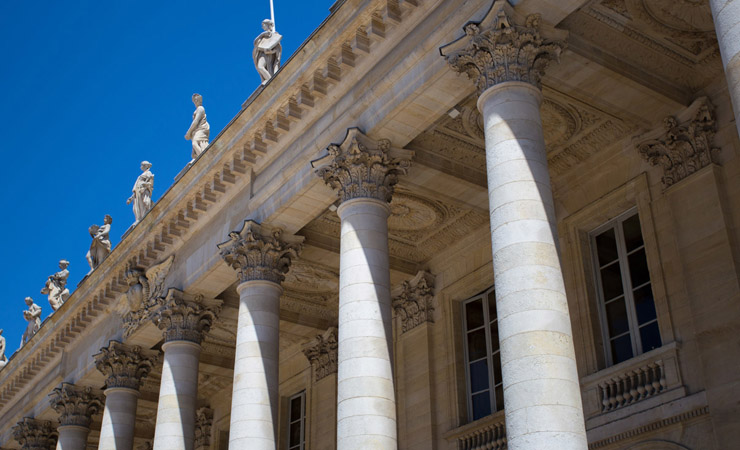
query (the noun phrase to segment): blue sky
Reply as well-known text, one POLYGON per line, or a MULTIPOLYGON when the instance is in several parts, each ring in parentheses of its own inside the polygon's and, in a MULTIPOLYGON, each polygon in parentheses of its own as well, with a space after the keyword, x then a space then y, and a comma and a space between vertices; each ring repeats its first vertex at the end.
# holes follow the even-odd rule
MULTIPOLYGON (((43 319, 52 312, 46 296, 39 292, 62 258, 71 261, 68 286, 72 291, 89 269, 85 258, 90 242, 88 226, 101 223, 105 213, 114 217, 111 236, 114 246, 134 219, 131 207, 126 204, 143 159, 153 163, 155 201, 164 193, 190 158, 191 146, 184 138, 194 110, 190 96, 195 92, 202 94, 213 139, 236 114, 244 100, 258 87, 260 81, 251 58, 253 40, 261 31, 261 21, 269 16, 269 0, 157 1, 121 0, 35 1, 0 1, 0 84, 3 90, 0 123, 3 129, 0 144, 5 180, 1 206, 0 237, 2 244, 0 322, 9 355, 18 348, 26 323, 22 316, 25 296, 31 296, 43 309, 43 319)), ((333 0, 274 0, 277 29, 283 36, 283 63, 327 16, 333 0)))

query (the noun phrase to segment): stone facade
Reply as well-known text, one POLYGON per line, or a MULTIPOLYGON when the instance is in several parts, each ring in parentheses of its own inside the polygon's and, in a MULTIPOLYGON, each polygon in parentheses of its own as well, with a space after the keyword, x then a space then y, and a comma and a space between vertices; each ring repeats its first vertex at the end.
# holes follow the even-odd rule
POLYGON ((728 1, 611 0, 443 1, 349 0, 339 4, 307 45, 315 51, 296 53, 217 136, 167 192, 0 371, 0 447, 4 449, 65 447, 185 449, 286 448, 302 441, 305 449, 676 449, 709 450, 734 448, 740 436, 738 332, 740 328, 740 229, 740 142, 737 125, 737 7, 728 1))

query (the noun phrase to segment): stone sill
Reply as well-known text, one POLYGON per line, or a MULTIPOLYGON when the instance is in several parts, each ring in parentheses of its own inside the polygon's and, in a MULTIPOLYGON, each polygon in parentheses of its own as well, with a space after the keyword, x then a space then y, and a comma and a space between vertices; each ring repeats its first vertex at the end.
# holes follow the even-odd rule
POLYGON ((666 354, 675 353, 680 347, 678 342, 674 341, 666 344, 658 348, 634 357, 615 365, 608 367, 590 375, 585 376, 581 378, 581 387, 585 389, 597 384, 603 380, 626 372, 637 366, 640 366, 651 360, 659 359, 666 354))
POLYGON ((490 415, 453 429, 443 434, 443 438, 449 442, 455 441, 459 439, 475 433, 482 429, 499 424, 504 424, 505 420, 504 417, 504 410, 500 410, 490 415))

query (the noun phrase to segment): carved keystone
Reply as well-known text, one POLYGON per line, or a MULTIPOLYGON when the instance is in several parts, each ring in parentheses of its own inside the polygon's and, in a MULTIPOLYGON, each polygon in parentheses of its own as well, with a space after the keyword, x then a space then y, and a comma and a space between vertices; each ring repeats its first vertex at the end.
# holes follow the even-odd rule
POLYGON ((406 281, 399 287, 393 290, 393 307, 397 314, 401 319, 403 333, 408 331, 426 322, 434 323, 433 315, 434 309, 433 299, 434 275, 424 271, 419 271, 415 277, 410 280, 406 281))
POLYGON ((440 48, 440 53, 457 73, 466 73, 475 84, 479 94, 491 87, 504 82, 517 81, 529 83, 540 89, 542 76, 550 62, 559 60, 559 56, 565 47, 566 32, 540 23, 540 15, 530 15, 524 18, 513 9, 506 0, 497 0, 480 23, 467 23, 463 28, 466 35, 440 48))
POLYGON ((21 449, 28 450, 48 450, 56 445, 57 433, 50 421, 39 420, 26 417, 17 423, 12 429, 14 438, 21 445, 21 449))
POLYGON ((303 352, 311 364, 314 377, 314 383, 329 375, 337 372, 337 351, 338 347, 337 334, 337 329, 333 327, 329 327, 322 335, 317 335, 314 339, 303 345, 303 352))
POLYGON ((241 231, 228 233, 231 239, 218 245, 221 255, 227 264, 238 272, 239 279, 242 283, 254 280, 262 280, 269 281, 279 284, 284 281, 285 275, 289 270, 292 260, 298 257, 302 249, 303 237, 286 234, 280 229, 263 225, 251 220, 245 220, 241 231))
POLYGON ((223 301, 215 299, 207 299, 200 295, 191 295, 177 289, 170 288, 165 298, 158 298, 152 313, 152 320, 157 327, 164 331, 165 342, 178 341, 188 341, 201 344, 204 333, 209 331, 216 316, 220 312, 223 301))
POLYGON ((333 189, 338 190, 339 196, 342 202, 358 198, 371 198, 386 202, 391 202, 394 187, 398 182, 398 176, 407 173, 413 153, 409 150, 392 148, 388 139, 374 140, 365 135, 357 128, 349 128, 342 144, 332 144, 327 148, 328 154, 321 158, 311 162, 316 174, 323 179, 325 183, 333 189))
POLYGON ((155 352, 145 352, 138 346, 129 346, 117 341, 110 341, 109 346, 101 349, 101 352, 93 356, 98 370, 106 376, 106 388, 126 388, 138 391, 143 378, 147 376, 151 370, 158 356, 155 352))
POLYGON ((63 383, 60 387, 55 388, 50 395, 50 402, 51 406, 60 416, 59 421, 61 426, 74 425, 89 428, 92 420, 92 415, 101 414, 104 402, 101 393, 89 387, 82 387, 67 383, 63 383))

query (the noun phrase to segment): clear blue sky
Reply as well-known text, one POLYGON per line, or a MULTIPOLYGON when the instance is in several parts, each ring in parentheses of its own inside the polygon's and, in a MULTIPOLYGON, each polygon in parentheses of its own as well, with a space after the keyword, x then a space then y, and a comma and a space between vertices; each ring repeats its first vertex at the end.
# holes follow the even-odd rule
MULTIPOLYGON (((239 110, 243 101, 258 87, 260 81, 251 59, 253 40, 261 31, 261 21, 269 16, 269 0, 157 1, 126 0, 122 1, 79 0, 75 1, 0 1, 0 85, 3 89, 0 123, 3 129, 0 144, 5 178, 1 209, 0 236, 2 243, 0 326, 7 341, 7 357, 18 348, 26 323, 22 315, 25 296, 31 296, 43 309, 42 320, 52 312, 46 296, 39 293, 49 275, 55 272, 60 258, 71 262, 68 286, 72 291, 89 269, 85 257, 91 241, 87 229, 92 223, 101 224, 105 213, 114 217, 111 236, 114 246, 134 219, 131 207, 125 204, 138 173, 140 160, 150 160, 155 177, 154 200, 159 199, 191 157, 191 143, 184 139, 194 108, 190 96, 195 92, 202 94, 213 139, 239 110)), ((283 63, 327 16, 333 0, 274 0, 277 29, 283 36, 283 63)))

